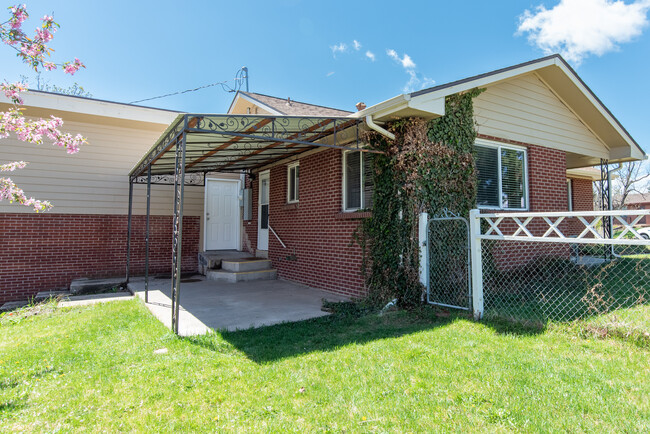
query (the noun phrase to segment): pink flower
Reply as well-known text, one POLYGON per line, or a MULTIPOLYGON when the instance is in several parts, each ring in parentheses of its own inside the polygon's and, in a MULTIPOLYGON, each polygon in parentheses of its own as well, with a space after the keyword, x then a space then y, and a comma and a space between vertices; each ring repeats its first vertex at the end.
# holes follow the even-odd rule
POLYGON ((47 29, 36 29, 37 39, 45 43, 49 42, 53 37, 53 34, 47 29))
POLYGON ((15 30, 20 29, 22 24, 29 16, 26 10, 26 5, 16 5, 9 8, 12 14, 12 16, 9 21, 11 24, 11 28, 15 30))
POLYGON ((85 65, 77 58, 75 58, 73 62, 67 62, 63 64, 65 73, 72 75, 76 72, 81 68, 85 68, 85 65))

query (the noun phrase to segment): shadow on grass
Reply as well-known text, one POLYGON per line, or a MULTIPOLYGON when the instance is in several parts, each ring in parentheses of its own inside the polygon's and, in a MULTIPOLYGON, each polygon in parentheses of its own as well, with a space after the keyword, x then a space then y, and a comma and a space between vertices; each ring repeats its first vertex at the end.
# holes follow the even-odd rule
POLYGON ((20 398, 18 399, 12 400, 4 402, 0 402, 0 415, 6 414, 18 411, 26 407, 26 398, 20 398))
MULTIPOLYGON (((468 319, 467 315, 442 310, 428 306, 413 309, 391 312, 381 316, 374 312, 340 312, 327 316, 299 322, 285 323, 271 326, 235 331, 221 331, 217 334, 184 338, 195 344, 216 352, 223 352, 241 351, 251 360, 257 363, 265 363, 315 352, 333 351, 347 345, 362 344, 377 340, 399 337, 418 332, 446 326, 456 321, 468 319)), ((509 334, 532 335, 543 332, 544 328, 537 325, 533 327, 502 321, 491 321, 483 323, 498 333, 509 334)))

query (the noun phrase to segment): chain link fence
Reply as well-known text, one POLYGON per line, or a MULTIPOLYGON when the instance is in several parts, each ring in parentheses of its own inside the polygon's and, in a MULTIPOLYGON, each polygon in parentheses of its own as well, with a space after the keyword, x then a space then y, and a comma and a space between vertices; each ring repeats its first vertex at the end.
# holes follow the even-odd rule
POLYGON ((535 322, 556 321, 570 321, 650 303, 650 241, 637 231, 636 223, 645 212, 629 212, 633 218, 629 218, 621 212, 608 211, 604 217, 594 212, 576 213, 524 213, 481 215, 474 213, 473 239, 479 241, 475 245, 480 251, 479 271, 483 301, 482 317, 535 322), (604 234, 603 223, 613 217, 619 224, 610 236, 604 234))
POLYGON ((427 241, 429 262, 428 266, 427 287, 427 302, 439 306, 470 310, 471 306, 470 264, 469 249, 469 228, 467 220, 461 217, 448 215, 444 217, 435 217, 428 222, 427 241))
POLYGON ((540 322, 549 320, 566 321, 607 313, 616 310, 650 302, 650 246, 626 246, 597 244, 581 245, 535 242, 487 240, 483 242, 483 277, 485 317, 498 317, 512 320, 540 322))

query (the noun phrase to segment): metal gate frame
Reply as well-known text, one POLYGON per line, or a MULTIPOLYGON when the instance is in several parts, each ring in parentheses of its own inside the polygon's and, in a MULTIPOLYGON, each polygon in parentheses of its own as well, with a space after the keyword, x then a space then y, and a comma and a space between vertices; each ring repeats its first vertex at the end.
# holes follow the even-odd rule
POLYGON ((469 311, 472 311, 473 298, 472 297, 472 267, 470 243, 471 241, 471 235, 469 221, 465 218, 452 212, 445 208, 440 215, 434 215, 426 224, 426 237, 427 261, 425 273, 426 273, 426 300, 428 304, 444 307, 469 311), (436 302, 431 300, 431 282, 430 275, 431 261, 435 259, 431 257, 430 246, 430 230, 433 223, 442 221, 462 221, 465 226, 467 235, 465 248, 467 257, 467 284, 468 292, 467 296, 468 302, 468 306, 459 306, 436 302))

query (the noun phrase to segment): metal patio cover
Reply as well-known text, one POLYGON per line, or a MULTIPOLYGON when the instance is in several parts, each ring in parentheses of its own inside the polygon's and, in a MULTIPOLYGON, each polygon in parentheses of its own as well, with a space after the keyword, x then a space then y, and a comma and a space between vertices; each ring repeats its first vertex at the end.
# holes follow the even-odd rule
POLYGON ((133 169, 130 174, 131 179, 146 175, 150 166, 152 175, 173 175, 177 166, 184 166, 184 173, 223 171, 232 172, 251 171, 318 147, 325 147, 366 152, 374 152, 369 150, 361 149, 359 138, 360 129, 364 123, 361 119, 341 117, 318 117, 254 115, 180 114, 133 169), (348 146, 337 145, 343 137, 348 146), (184 160, 184 164, 176 161, 177 155, 184 160))

